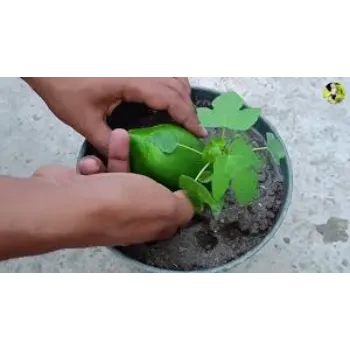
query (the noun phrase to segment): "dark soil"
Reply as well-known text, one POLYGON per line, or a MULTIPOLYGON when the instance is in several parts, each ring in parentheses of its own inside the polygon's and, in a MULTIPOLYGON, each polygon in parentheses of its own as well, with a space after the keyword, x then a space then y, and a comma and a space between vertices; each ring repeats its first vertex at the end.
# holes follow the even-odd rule
MULTIPOLYGON (((247 207, 241 207, 236 204, 231 194, 227 195, 225 208, 219 221, 214 223, 209 212, 196 216, 188 226, 180 230, 171 240, 120 248, 123 253, 134 259, 151 266, 172 270, 187 271, 206 269, 219 266, 242 256, 260 244, 276 221, 282 204, 284 193, 283 179, 277 168, 273 164, 270 158, 266 153, 265 159, 266 165, 259 177, 259 198, 255 203, 247 207)), ((259 134, 252 132, 250 135, 256 147, 264 146, 264 141, 259 134)), ((209 130, 210 135, 216 134, 219 130, 209 130)))
MULTIPOLYGON (((124 247, 115 247, 126 255, 147 265, 171 270, 184 271, 200 270, 217 267, 244 255, 260 244, 268 234, 278 218, 284 198, 284 189, 283 178, 278 168, 274 166, 270 157, 266 153, 266 165, 259 177, 259 198, 254 204, 243 208, 237 205, 230 194, 226 197, 226 203, 220 220, 215 225, 211 221, 209 212, 195 216, 190 224, 181 230, 170 240, 161 242, 124 247)), ((119 127, 127 129, 150 126, 160 123, 172 123, 167 113, 151 111, 145 105, 129 104, 120 105, 109 119, 109 125, 113 128, 119 127)), ((264 140, 259 133, 253 131, 249 134, 255 147, 265 146, 264 140)), ((210 107, 212 102, 207 99, 201 99, 193 94, 193 102, 199 107, 210 107)), ((88 145, 85 154, 101 156, 92 146, 88 145)), ((219 130, 208 130, 212 134, 219 130)))

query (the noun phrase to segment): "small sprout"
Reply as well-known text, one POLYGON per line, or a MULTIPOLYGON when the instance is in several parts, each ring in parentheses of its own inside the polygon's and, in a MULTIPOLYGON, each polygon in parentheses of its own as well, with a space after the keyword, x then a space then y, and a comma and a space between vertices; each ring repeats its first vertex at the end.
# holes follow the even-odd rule
POLYGON ((285 157, 285 151, 283 146, 279 140, 271 133, 267 133, 266 136, 267 142, 267 147, 275 163, 279 165, 281 160, 285 157))
POLYGON ((203 157, 205 161, 210 162, 214 162, 217 157, 224 154, 226 145, 225 139, 222 137, 216 137, 212 139, 211 139, 203 151, 203 157))
POLYGON ((285 157, 284 148, 277 138, 271 133, 267 133, 267 146, 258 148, 253 147, 251 140, 246 132, 255 125, 260 116, 261 111, 257 108, 245 108, 243 99, 233 91, 221 95, 212 102, 213 109, 205 108, 198 108, 197 112, 199 119, 203 126, 211 128, 223 128, 223 133, 221 137, 213 137, 204 148, 202 155, 203 159, 208 163, 193 181, 183 177, 181 183, 183 189, 187 189, 190 198, 195 198, 193 202, 200 202, 200 209, 206 204, 210 207, 214 219, 218 220, 224 205, 226 195, 231 188, 236 202, 243 206, 248 205, 258 198, 259 189, 258 185, 259 172, 262 168, 264 163, 259 152, 269 150, 274 161, 278 162, 285 157), (211 194, 204 185, 210 184, 211 194), (230 129, 230 136, 224 131, 230 129), (200 187, 194 185, 199 182, 200 187))

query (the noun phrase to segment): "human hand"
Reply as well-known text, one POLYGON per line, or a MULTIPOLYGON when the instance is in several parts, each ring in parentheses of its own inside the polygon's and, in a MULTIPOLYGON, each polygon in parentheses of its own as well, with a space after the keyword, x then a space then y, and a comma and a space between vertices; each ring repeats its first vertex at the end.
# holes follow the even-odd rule
MULTIPOLYGON (((193 212, 190 202, 182 192, 172 192, 147 177, 128 173, 109 173, 86 176, 80 175, 74 170, 66 167, 56 166, 50 166, 39 169, 33 176, 33 178, 59 189, 59 198, 52 198, 47 194, 48 207, 51 201, 61 203, 60 208, 55 210, 55 223, 61 223, 65 239, 59 238, 57 240, 66 242, 59 248, 74 248, 94 246, 101 246, 128 245, 156 241, 169 238, 183 225, 191 219, 193 212)), ((53 228, 49 227, 49 231, 60 232, 60 227, 53 228)))
POLYGON ((106 118, 121 101, 146 103, 150 108, 158 110, 167 110, 173 119, 178 122, 199 137, 206 135, 206 131, 200 126, 190 95, 191 91, 187 78, 23 78, 27 83, 41 96, 48 106, 57 117, 81 134, 103 154, 107 155, 111 130, 105 122, 106 118))

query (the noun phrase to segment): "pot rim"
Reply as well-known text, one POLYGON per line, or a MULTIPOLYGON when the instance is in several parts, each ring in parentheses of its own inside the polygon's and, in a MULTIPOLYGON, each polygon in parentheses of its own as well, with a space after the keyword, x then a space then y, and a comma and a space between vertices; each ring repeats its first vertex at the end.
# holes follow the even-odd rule
MULTIPOLYGON (((269 127, 276 138, 280 141, 283 146, 285 154, 285 160, 287 167, 287 176, 288 180, 287 187, 287 191, 278 219, 274 225, 269 231, 263 240, 259 244, 242 256, 237 259, 228 262, 219 266, 212 268, 187 271, 180 271, 160 268, 145 264, 129 257, 116 248, 112 247, 106 247, 111 250, 112 250, 114 254, 133 266, 142 270, 145 270, 150 273, 220 273, 236 267, 240 265, 251 258, 263 248, 276 234, 283 222, 287 214, 292 198, 294 184, 293 181, 293 177, 292 162, 288 151, 286 147, 285 143, 275 127, 260 114, 260 119, 269 127)), ((218 90, 199 86, 191 86, 191 89, 195 89, 209 92, 217 94, 222 94, 223 92, 218 90)), ((85 139, 80 149, 78 156, 78 160, 84 156, 87 147, 88 141, 85 139)))

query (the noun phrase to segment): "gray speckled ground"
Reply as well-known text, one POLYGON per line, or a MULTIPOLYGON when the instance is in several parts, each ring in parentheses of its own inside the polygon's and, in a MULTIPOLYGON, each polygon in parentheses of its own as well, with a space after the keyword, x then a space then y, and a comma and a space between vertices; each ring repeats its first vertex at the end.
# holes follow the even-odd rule
MULTIPOLYGON (((322 87, 331 80, 342 81, 350 93, 350 78, 190 78, 193 84, 222 90, 233 89, 243 96, 249 105, 261 106, 265 117, 275 125, 286 142, 292 159, 294 170, 294 191, 292 204, 285 221, 274 239, 250 260, 231 272, 350 272, 350 243, 348 239, 350 214, 350 95, 342 104, 333 106, 321 99, 322 87)), ((9 78, 0 78, 0 173, 21 176, 27 176, 40 165, 52 163, 60 163, 74 166, 76 157, 82 138, 73 131, 55 119, 37 96, 19 79, 9 78)), ((0 272, 135 272, 139 270, 116 258, 109 250, 102 248, 62 251, 36 257, 19 259, 0 263, 0 272)))

